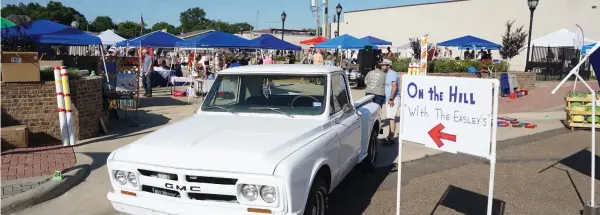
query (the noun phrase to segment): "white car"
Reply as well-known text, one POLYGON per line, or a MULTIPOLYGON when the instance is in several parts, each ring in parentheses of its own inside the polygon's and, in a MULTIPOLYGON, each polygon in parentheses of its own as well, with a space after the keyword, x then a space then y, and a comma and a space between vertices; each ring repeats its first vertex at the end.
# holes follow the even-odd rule
POLYGON ((380 130, 380 106, 371 102, 372 96, 353 102, 345 74, 341 68, 331 66, 299 65, 269 65, 237 67, 221 71, 204 101, 196 114, 151 133, 130 144, 117 149, 108 156, 107 165, 112 187, 107 196, 116 210, 131 214, 195 214, 218 215, 263 214, 288 215, 311 214, 328 214, 328 196, 356 165, 360 164, 367 170, 375 169, 377 148, 377 136, 380 130))

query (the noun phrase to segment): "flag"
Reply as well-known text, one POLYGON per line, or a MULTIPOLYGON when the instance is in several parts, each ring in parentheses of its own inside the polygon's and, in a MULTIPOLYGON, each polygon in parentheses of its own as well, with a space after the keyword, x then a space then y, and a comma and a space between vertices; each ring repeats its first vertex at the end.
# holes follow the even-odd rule
POLYGON ((145 26, 142 14, 141 15, 141 35, 143 35, 144 26, 145 26))

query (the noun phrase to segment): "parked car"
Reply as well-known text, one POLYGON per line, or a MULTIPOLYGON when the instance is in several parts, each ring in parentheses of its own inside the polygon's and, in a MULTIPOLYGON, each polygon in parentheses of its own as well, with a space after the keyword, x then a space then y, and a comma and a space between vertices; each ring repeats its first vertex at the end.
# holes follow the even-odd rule
POLYGON ((107 196, 116 210, 131 214, 272 214, 280 215, 327 214, 328 196, 357 164, 367 172, 375 168, 377 155, 377 136, 380 130, 380 106, 371 102, 372 96, 366 97, 354 102, 345 73, 340 67, 296 64, 292 65, 266 65, 237 67, 221 71, 196 114, 151 133, 130 144, 113 151, 108 157, 107 165, 112 187, 107 196))

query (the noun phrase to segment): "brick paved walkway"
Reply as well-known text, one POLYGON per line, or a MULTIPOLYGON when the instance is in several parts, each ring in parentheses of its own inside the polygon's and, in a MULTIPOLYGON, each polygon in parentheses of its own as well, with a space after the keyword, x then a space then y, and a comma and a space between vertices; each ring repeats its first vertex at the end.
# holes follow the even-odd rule
MULTIPOLYGON (((573 90, 573 81, 568 81, 557 91, 555 95, 552 95, 551 92, 559 82, 540 82, 536 85, 536 89, 529 91, 529 95, 527 96, 515 99, 503 98, 499 98, 499 114, 530 112, 536 112, 557 111, 564 110, 565 103, 564 98, 568 92, 573 90)), ((576 86, 576 91, 582 91, 587 92, 585 86, 580 82, 576 86)), ((596 81, 588 81, 588 83, 594 90, 600 90, 596 81)))
POLYGON ((50 176, 55 170, 63 170, 72 167, 76 162, 74 151, 71 147, 55 146, 42 146, 38 147, 33 147, 12 149, 4 151, 1 154, 2 165, 1 168, 1 180, 11 180, 41 176, 50 176))

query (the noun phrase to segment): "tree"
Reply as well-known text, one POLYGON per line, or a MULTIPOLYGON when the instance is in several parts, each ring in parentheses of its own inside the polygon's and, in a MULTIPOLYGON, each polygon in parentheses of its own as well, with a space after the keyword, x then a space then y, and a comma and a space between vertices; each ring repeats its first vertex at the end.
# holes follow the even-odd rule
POLYGON ((505 25, 506 26, 506 30, 502 37, 502 47, 500 50, 500 55, 503 57, 501 58, 510 60, 517 55, 524 49, 527 36, 528 36, 528 32, 523 30, 523 26, 520 27, 512 31, 513 25, 515 21, 507 21, 505 25))
POLYGON ((175 26, 171 25, 166 22, 161 22, 154 24, 151 29, 151 31, 155 31, 160 30, 167 29, 167 32, 172 34, 176 34, 176 31, 175 26))
POLYGON ((229 33, 238 33, 244 31, 252 31, 254 29, 252 25, 251 25, 246 22, 241 22, 243 23, 235 23, 231 25, 230 30, 233 31, 229 33))
POLYGON ((421 48, 421 39, 419 38, 409 38, 409 42, 410 46, 413 51, 413 58, 418 60, 420 58, 421 48))
POLYGON ((114 29, 115 25, 112 19, 113 18, 111 18, 107 16, 97 16, 91 24, 92 25, 94 30, 100 32, 110 29, 114 29))
POLYGON ((120 35, 126 38, 131 38, 137 36, 135 35, 139 36, 140 31, 141 27, 140 24, 137 23, 132 21, 124 21, 126 22, 122 22, 117 25, 117 30, 120 35))
POLYGON ((37 3, 29 3, 26 5, 22 3, 15 5, 7 5, 3 7, 1 12, 3 16, 16 15, 23 15, 27 16, 33 20, 45 19, 57 22, 61 24, 71 26, 72 21, 77 21, 79 24, 79 29, 85 30, 87 23, 85 16, 73 8, 64 6, 61 2, 49 1, 45 7, 37 3))
POLYGON ((198 7, 194 7, 196 8, 191 8, 181 13, 180 14, 180 20, 182 29, 187 32, 198 30, 200 30, 196 28, 202 28, 204 24, 206 24, 207 19, 205 18, 206 14, 204 10, 198 7))

